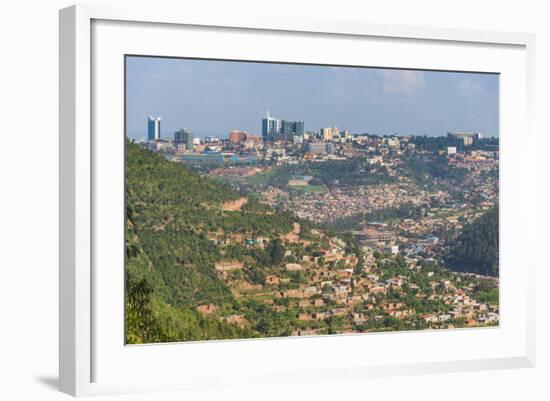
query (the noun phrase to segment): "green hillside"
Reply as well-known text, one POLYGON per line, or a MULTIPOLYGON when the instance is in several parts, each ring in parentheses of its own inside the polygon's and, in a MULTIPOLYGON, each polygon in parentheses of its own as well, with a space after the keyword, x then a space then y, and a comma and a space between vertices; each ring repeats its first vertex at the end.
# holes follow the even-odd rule
MULTIPOLYGON (((126 247, 127 343, 170 341, 191 339, 253 337, 254 333, 243 334, 239 327, 204 317, 196 312, 196 306, 210 303, 230 307, 235 305, 235 299, 225 283, 219 279, 213 264, 230 256, 237 259, 246 256, 249 251, 239 247, 233 247, 231 255, 222 255, 219 247, 215 246, 211 238, 214 234, 225 236, 240 235, 247 237, 264 236, 270 238, 276 237, 292 230, 292 220, 289 215, 273 212, 268 208, 250 200, 240 210, 224 211, 222 204, 242 198, 239 193, 190 171, 181 165, 167 161, 161 156, 128 141, 126 152, 126 205, 127 216, 126 247)), ((267 256, 255 250, 253 257, 262 259, 267 256)))
MULTIPOLYGON (((126 236, 126 272, 125 276, 126 296, 125 309, 126 331, 126 343, 130 344, 164 342, 252 337, 254 333, 236 326, 206 318, 187 306, 174 307, 165 300, 172 289, 173 283, 165 283, 160 273, 145 253, 133 228, 131 214, 129 214, 126 236)), ((219 283, 215 284, 222 289, 222 294, 227 295, 227 290, 219 283)))
POLYGON ((499 209, 497 205, 473 222, 465 226, 463 231, 458 237, 455 243, 451 245, 449 252, 446 258, 446 262, 449 267, 455 271, 480 274, 499 277, 499 209))

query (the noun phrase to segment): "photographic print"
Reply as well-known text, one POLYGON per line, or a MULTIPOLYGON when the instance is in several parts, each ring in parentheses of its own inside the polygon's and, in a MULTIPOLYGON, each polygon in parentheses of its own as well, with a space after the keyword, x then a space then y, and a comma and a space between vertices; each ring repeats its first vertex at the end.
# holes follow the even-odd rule
POLYGON ((125 56, 125 343, 132 344, 447 329, 495 327, 499 322, 499 74, 343 66, 138 56, 125 56))

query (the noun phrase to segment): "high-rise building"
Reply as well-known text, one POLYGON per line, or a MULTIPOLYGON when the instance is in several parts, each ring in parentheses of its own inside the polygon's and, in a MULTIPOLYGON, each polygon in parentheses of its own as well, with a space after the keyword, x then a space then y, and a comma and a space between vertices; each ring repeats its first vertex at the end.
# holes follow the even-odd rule
POLYGON ((281 125, 281 135, 285 137, 288 135, 292 135, 294 132, 294 124, 292 121, 282 120, 281 125))
POLYGON ((319 131, 319 135, 322 141, 340 141, 341 139, 345 139, 345 136, 342 136, 337 126, 333 127, 320 128, 319 131))
POLYGON ((160 124, 161 122, 161 118, 159 117, 148 116, 148 140, 150 141, 159 140, 161 137, 161 128, 160 124))
POLYGON ((267 111, 267 115, 262 121, 262 137, 272 139, 276 138, 279 134, 281 129, 281 120, 270 116, 269 111, 267 111))
POLYGON ((304 121, 302 120, 295 122, 295 134, 299 135, 303 135, 305 132, 304 126, 305 128, 304 121))
POLYGON ((300 135, 300 136, 304 134, 304 121, 294 121, 282 120, 281 125, 280 137, 288 140, 292 139, 294 135, 300 135))
POLYGON ((328 127, 329 128, 321 128, 320 131, 320 135, 322 140, 325 141, 331 141, 332 139, 332 128, 328 127))
POLYGON ((264 139, 277 140, 292 140, 294 135, 304 135, 304 121, 295 121, 283 120, 270 116, 269 112, 268 110, 266 117, 262 119, 262 136, 264 139))
POLYGON ((193 150, 193 133, 189 130, 185 128, 183 128, 174 133, 174 142, 180 144, 182 143, 186 145, 186 149, 189 150, 193 150))

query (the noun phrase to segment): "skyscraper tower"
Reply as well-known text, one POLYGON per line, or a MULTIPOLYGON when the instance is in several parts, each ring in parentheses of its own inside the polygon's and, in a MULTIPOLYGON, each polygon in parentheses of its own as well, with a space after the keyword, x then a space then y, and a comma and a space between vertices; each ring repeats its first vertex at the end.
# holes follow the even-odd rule
POLYGON ((183 143, 186 145, 186 149, 189 150, 193 150, 193 141, 194 137, 193 133, 189 130, 185 128, 183 128, 174 133, 174 142, 179 143, 183 143))
POLYGON ((161 121, 161 118, 159 117, 148 116, 148 140, 151 141, 155 140, 159 140, 161 136, 161 129, 160 125, 161 121))
POLYGON ((268 138, 272 139, 276 137, 280 133, 281 127, 281 122, 279 119, 271 117, 268 109, 266 116, 266 118, 262 119, 262 135, 264 139, 268 138))
POLYGON ((293 135, 304 135, 304 121, 294 121, 282 120, 281 122, 280 137, 287 140, 293 137, 293 135))

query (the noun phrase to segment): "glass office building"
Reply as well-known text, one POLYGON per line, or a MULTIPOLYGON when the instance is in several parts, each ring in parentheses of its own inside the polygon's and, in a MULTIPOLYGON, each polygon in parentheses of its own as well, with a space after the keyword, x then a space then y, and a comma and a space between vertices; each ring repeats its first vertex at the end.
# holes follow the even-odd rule
POLYGON ((183 143, 186 145, 186 149, 189 150, 193 150, 193 141, 194 137, 192 132, 186 128, 182 128, 174 133, 174 142, 179 143, 183 143))
POLYGON ((161 121, 161 118, 159 117, 148 116, 148 140, 150 141, 159 140, 161 136, 161 129, 160 125, 161 121))
POLYGON ((270 116, 269 110, 266 117, 262 121, 262 135, 264 139, 279 139, 292 140, 294 135, 304 135, 304 121, 295 121, 281 120, 270 116))
POLYGON ((262 119, 262 135, 264 139, 268 138, 271 139, 275 138, 279 135, 281 128, 281 120, 270 116, 269 112, 268 110, 266 118, 262 119))

